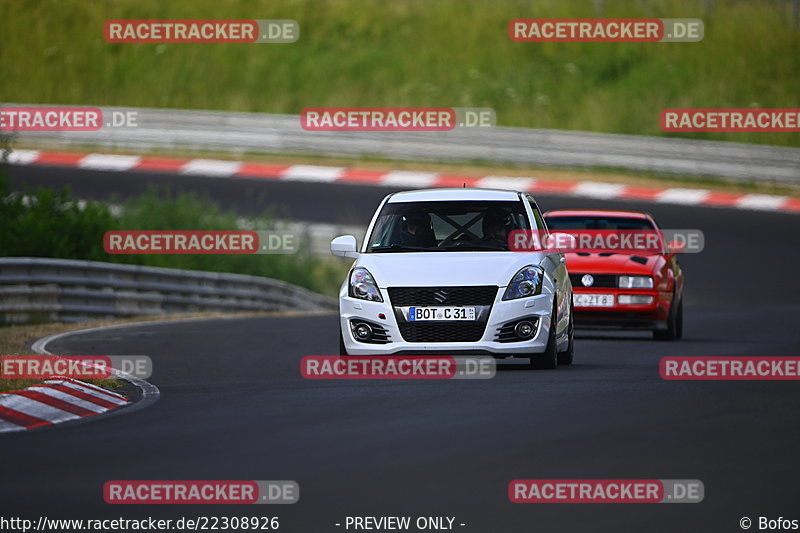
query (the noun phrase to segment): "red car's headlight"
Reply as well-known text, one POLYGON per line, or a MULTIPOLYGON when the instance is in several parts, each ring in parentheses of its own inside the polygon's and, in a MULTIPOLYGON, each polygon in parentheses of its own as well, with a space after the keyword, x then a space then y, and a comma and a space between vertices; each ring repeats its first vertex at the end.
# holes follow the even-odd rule
POLYGON ((652 289, 654 286, 654 282, 652 276, 635 276, 621 275, 618 279, 618 287, 624 289, 652 289))

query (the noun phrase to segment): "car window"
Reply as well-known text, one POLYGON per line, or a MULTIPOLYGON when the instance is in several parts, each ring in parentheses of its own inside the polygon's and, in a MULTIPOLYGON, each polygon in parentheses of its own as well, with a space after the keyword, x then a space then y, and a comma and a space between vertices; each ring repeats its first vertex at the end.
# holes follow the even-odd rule
POLYGON ((647 219, 643 218, 621 217, 589 216, 551 216, 547 218, 547 225, 552 230, 650 230, 655 229, 651 222, 647 219))
POLYGON ((527 197, 527 201, 533 213, 535 223, 537 227, 536 229, 547 231, 549 226, 545 222, 542 216, 537 204, 529 197, 527 197))
POLYGON ((368 252, 457 251, 508 251, 508 233, 514 230, 530 229, 522 201, 512 201, 451 201, 388 203, 381 210, 369 240, 368 252))

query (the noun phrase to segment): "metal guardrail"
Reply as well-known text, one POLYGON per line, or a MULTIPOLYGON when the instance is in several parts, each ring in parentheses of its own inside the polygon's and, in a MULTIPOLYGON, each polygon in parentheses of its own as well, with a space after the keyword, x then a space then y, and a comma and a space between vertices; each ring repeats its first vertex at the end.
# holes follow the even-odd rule
POLYGON ((256 276, 105 263, 101 262, 23 257, 19 258, 0 258, 0 322, 5 323, 19 323, 61 321, 81 321, 93 318, 109 318, 201 312, 230 312, 241 311, 332 310, 336 308, 336 300, 282 281, 256 276))
MULTIPOLYGON (((104 107, 103 113, 137 111, 137 127, 106 128, 93 132, 27 132, 18 134, 19 141, 31 145, 91 145, 117 149, 158 149, 199 150, 234 153, 311 153, 317 155, 370 155, 402 160, 455 161, 488 161, 493 163, 543 165, 570 167, 602 167, 699 176, 716 176, 738 181, 800 183, 800 149, 794 148, 726 142, 552 130, 502 127, 490 128, 462 128, 446 132, 315 132, 302 130, 298 115, 113 107, 104 107)), ((36 107, 23 104, 1 104, 11 106, 36 107)))

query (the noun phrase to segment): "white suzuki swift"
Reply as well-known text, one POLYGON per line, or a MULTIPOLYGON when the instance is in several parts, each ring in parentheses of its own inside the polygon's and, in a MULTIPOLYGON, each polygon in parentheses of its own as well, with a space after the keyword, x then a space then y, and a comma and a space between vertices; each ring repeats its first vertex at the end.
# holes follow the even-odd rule
POLYGON ((340 351, 341 355, 439 354, 529 358, 533 368, 554 368, 559 364, 571 364, 573 356, 572 288, 562 253, 509 251, 508 238, 510 230, 547 230, 535 200, 528 194, 514 191, 464 188, 419 190, 391 194, 383 200, 372 219, 359 252, 353 235, 339 236, 330 243, 333 255, 356 259, 340 291, 340 351))

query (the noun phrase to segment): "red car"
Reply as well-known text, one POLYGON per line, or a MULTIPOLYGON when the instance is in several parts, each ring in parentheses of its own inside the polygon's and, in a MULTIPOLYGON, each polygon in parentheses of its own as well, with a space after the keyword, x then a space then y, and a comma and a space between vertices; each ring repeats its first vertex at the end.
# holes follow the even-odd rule
MULTIPOLYGON (((565 254, 573 288, 574 315, 576 327, 652 330, 654 338, 660 340, 674 340, 682 337, 682 296, 684 276, 675 253, 669 252, 660 239, 655 246, 643 252, 632 250, 617 252, 606 250, 581 250, 565 254)), ((554 210, 543 215, 551 232, 611 234, 650 234, 660 236, 659 227, 648 213, 630 211, 594 210, 554 210)))

